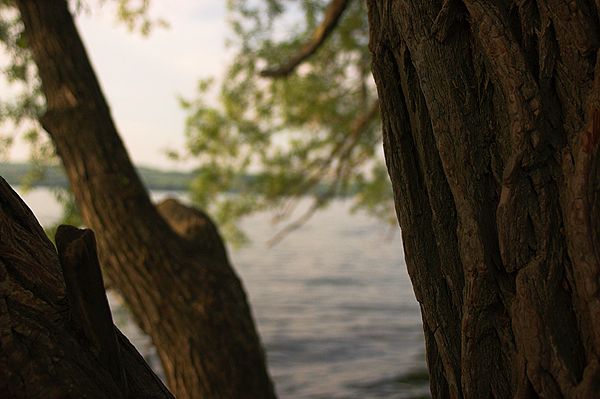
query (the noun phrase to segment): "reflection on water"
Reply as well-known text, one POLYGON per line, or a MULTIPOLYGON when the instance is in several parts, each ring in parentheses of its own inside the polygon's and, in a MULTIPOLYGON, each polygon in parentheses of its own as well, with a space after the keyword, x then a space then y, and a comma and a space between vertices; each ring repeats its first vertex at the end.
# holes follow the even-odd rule
MULTIPOLYGON (((268 215, 257 215, 247 219, 243 226, 255 244, 231 253, 232 263, 245 285, 267 356, 270 370, 280 398, 326 398, 331 399, 354 398, 430 398, 426 369, 420 309, 414 297, 403 259, 399 234, 386 242, 388 229, 369 217, 348 214, 349 203, 340 201, 315 216, 307 225, 293 233, 274 248, 267 249, 264 243, 278 231, 270 225, 268 215)), ((148 339, 139 331, 116 296, 110 296, 116 323, 154 367, 159 367, 155 352, 148 339)), ((50 224, 58 219, 60 208, 50 199, 47 190, 36 190, 24 197, 43 224, 50 224)), ((164 197, 166 193, 155 193, 157 197, 164 197)))

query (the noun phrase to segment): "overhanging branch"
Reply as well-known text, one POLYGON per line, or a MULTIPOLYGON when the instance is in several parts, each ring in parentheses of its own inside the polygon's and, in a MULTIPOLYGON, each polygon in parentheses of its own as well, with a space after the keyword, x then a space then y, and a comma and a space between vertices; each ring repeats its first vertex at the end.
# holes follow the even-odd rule
POLYGON ((337 25, 340 17, 351 0, 332 0, 327 8, 324 20, 321 24, 315 31, 311 40, 302 47, 298 53, 283 64, 278 67, 264 70, 260 72, 260 76, 267 77, 278 78, 287 76, 300 64, 315 52, 318 48, 325 40, 337 25))

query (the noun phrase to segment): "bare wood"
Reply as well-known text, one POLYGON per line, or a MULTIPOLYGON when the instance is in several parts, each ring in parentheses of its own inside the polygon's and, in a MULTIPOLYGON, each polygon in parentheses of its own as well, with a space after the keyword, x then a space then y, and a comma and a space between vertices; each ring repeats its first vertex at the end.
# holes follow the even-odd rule
POLYGON ((305 44, 296 55, 278 67, 261 71, 260 75, 264 77, 280 78, 289 75, 299 65, 314 53, 321 45, 336 27, 341 16, 351 0, 332 0, 326 11, 324 20, 318 28, 314 31, 311 41, 305 44))

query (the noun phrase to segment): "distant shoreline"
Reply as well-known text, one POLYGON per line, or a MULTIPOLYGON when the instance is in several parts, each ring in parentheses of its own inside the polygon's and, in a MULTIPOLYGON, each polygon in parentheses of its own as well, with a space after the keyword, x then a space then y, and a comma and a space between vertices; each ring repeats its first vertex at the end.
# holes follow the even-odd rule
MULTIPOLYGON (((194 172, 162 171, 158 169, 143 167, 135 167, 147 190, 165 190, 188 191, 190 184, 194 178, 194 172)), ((0 174, 10 185, 15 186, 22 185, 28 177, 33 168, 32 164, 24 163, 0 163, 0 174)), ((49 166, 42 177, 28 182, 34 187, 69 187, 68 181, 61 167, 59 166, 49 166)))
MULTIPOLYGON (((42 187, 51 188, 56 187, 69 188, 69 183, 61 167, 57 165, 48 167, 45 171, 44 175, 39 178, 33 180, 27 177, 34 168, 33 164, 25 163, 0 163, 0 176, 4 178, 11 186, 19 186, 27 183, 34 187, 42 187)), ((148 191, 182 191, 189 192, 191 184, 196 177, 198 172, 165 171, 153 168, 141 166, 137 166, 136 169, 144 185, 148 191)), ((320 182, 310 192, 314 194, 321 194, 326 192, 329 188, 329 183, 325 182, 320 182)), ((352 185, 345 195, 336 194, 334 197, 343 198, 351 196, 358 192, 358 187, 352 185)), ((248 184, 256 179, 257 175, 249 174, 243 177, 248 184)), ((236 193, 236 189, 233 188, 226 192, 232 193, 236 193)))

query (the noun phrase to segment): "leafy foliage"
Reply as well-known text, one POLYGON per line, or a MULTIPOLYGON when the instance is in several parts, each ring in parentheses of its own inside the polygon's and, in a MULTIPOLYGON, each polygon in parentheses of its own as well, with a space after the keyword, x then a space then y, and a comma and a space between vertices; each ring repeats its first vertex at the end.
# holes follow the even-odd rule
MULTIPOLYGON (((104 5, 107 3, 116 3, 117 8, 116 13, 117 22, 125 25, 130 32, 138 31, 143 36, 148 36, 154 27, 160 27, 165 28, 170 25, 163 19, 153 19, 149 17, 150 0, 99 0, 99 5, 104 5)), ((78 8, 81 3, 77 0, 78 8)))
POLYGON ((285 63, 309 40, 323 19, 328 3, 314 0, 299 2, 287 0, 233 1, 228 4, 234 37, 229 44, 238 52, 226 72, 220 90, 219 105, 214 107, 205 100, 214 83, 209 79, 200 81, 196 100, 181 99, 181 104, 189 113, 186 130, 187 140, 187 156, 195 157, 199 162, 198 177, 193 186, 193 199, 203 207, 211 209, 220 225, 235 232, 235 221, 252 212, 269 209, 275 211, 274 222, 287 219, 300 198, 310 194, 313 198, 313 205, 304 216, 290 223, 283 231, 288 231, 298 226, 317 210, 327 205, 333 196, 351 194, 350 190, 360 186, 361 194, 355 197, 357 206, 387 220, 392 220, 391 189, 378 150, 382 144, 375 87, 371 78, 366 5, 361 1, 350 2, 335 29, 316 51, 292 73, 283 78, 274 79, 262 77, 261 71, 285 63), (237 194, 233 197, 220 194, 233 188, 237 194), (257 173, 254 180, 243 179, 250 171, 257 173), (324 185, 326 190, 314 190, 324 185))

